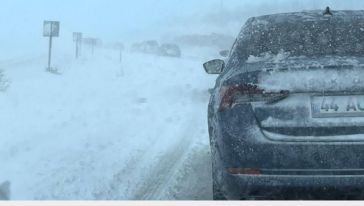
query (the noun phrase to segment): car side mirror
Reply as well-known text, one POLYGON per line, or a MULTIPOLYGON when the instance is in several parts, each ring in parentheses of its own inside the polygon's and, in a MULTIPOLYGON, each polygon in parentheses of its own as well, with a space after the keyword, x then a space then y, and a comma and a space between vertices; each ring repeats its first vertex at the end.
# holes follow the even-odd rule
POLYGON ((220 56, 224 57, 228 57, 230 52, 229 50, 223 50, 219 52, 220 56))
POLYGON ((221 74, 223 71, 225 67, 225 63, 224 61, 219 59, 214 59, 216 60, 212 60, 207 62, 203 64, 204 70, 205 68, 206 73, 211 74, 221 74))

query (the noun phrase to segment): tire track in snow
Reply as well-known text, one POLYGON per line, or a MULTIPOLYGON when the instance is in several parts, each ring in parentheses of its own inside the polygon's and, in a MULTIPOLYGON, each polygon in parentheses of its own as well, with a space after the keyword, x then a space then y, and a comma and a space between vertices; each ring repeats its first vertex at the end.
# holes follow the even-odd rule
POLYGON ((210 148, 208 144, 203 143, 193 147, 191 152, 186 160, 184 160, 182 167, 178 171, 174 180, 166 189, 166 191, 162 193, 163 195, 158 199, 171 200, 212 200, 212 188, 211 163, 210 148))
POLYGON ((152 168, 149 168, 149 173, 147 177, 145 177, 143 183, 130 199, 137 200, 153 200, 164 199, 163 197, 168 191, 168 187, 174 184, 176 180, 177 173, 182 169, 183 171, 184 162, 188 159, 196 145, 195 143, 201 140, 201 135, 205 136, 204 132, 198 132, 201 131, 199 127, 201 118, 199 113, 189 113, 194 115, 190 117, 191 119, 188 124, 183 131, 182 135, 179 135, 179 140, 170 148, 165 153, 160 156, 152 168))
POLYGON ((185 159, 187 159, 189 151, 191 150, 192 141, 194 136, 192 134, 188 138, 187 132, 192 128, 193 124, 191 124, 184 130, 186 131, 176 143, 164 153, 157 156, 157 160, 150 157, 160 150, 159 149, 158 141, 153 142, 149 147, 144 150, 139 150, 133 154, 129 160, 125 164, 113 177, 108 186, 101 191, 94 194, 95 199, 130 200, 161 199, 159 198, 164 190, 168 185, 175 173, 181 167, 185 159))
POLYGON ((138 179, 137 174, 132 172, 143 170, 144 161, 149 159, 148 155, 153 148, 156 147, 157 142, 153 142, 149 147, 144 150, 140 149, 132 154, 131 157, 119 171, 114 175, 107 188, 94 195, 96 200, 97 199, 112 200, 129 199, 130 195, 132 195, 136 183, 132 180, 138 179))
MULTIPOLYGON (((189 116, 188 123, 184 129, 182 135, 178 135, 180 140, 176 143, 160 156, 154 165, 148 169, 150 171, 142 183, 142 184, 130 198, 136 200, 151 200, 174 199, 183 199, 187 200, 198 199, 212 199, 212 187, 209 148, 208 134, 207 133, 204 122, 205 114, 204 112, 189 112, 193 116, 189 116), (189 192, 194 190, 198 188, 202 189, 202 191, 189 192), (201 144, 204 147, 201 149, 201 144)), ((195 106, 202 102, 206 102, 205 98, 199 99, 196 99, 196 94, 192 90, 192 99, 197 103, 195 106)), ((205 104, 200 105, 204 109, 205 104)), ((198 94, 200 98, 202 94, 198 94)))
MULTIPOLYGON (((186 95, 190 95, 192 106, 188 113, 193 115, 187 115, 183 122, 178 122, 178 124, 185 125, 175 132, 178 138, 173 141, 174 143, 168 144, 167 149, 161 150, 161 144, 156 140, 144 150, 140 149, 128 158, 130 159, 113 175, 106 188, 93 195, 97 199, 110 199, 117 200, 124 199, 143 200, 148 199, 152 200, 165 199, 172 199, 170 194, 175 192, 175 187, 179 187, 181 181, 186 180, 185 173, 186 167, 193 166, 194 156, 199 156, 200 151, 196 151, 196 142, 200 142, 202 138, 208 142, 207 130, 205 132, 205 113, 203 109, 209 97, 203 90, 190 89, 186 95), (196 107, 201 108, 200 112, 196 112, 196 107)), ((206 192, 202 196, 203 199, 209 199, 209 189, 211 185, 208 177, 203 183, 206 192)), ((198 197, 181 195, 176 198, 198 199, 198 197)), ((200 176, 209 176, 210 172, 206 169, 202 173, 196 174, 200 176)), ((208 160, 202 163, 204 168, 208 168, 210 164, 208 160)), ((181 182, 185 188, 189 187, 181 182)), ((161 141, 166 141, 162 137, 161 141)), ((197 175, 189 170, 193 175, 197 175)), ((182 192, 189 193, 186 190, 182 192)))
POLYGON ((131 199, 137 200, 158 199, 158 198, 163 190, 168 184, 170 182, 174 172, 182 165, 183 159, 185 159, 188 152, 192 143, 193 135, 188 135, 190 129, 193 129, 193 124, 190 124, 186 129, 184 134, 181 137, 179 141, 164 154, 159 157, 159 161, 157 161, 153 169, 151 168, 149 176, 144 179, 143 183, 139 189, 135 193, 131 199))

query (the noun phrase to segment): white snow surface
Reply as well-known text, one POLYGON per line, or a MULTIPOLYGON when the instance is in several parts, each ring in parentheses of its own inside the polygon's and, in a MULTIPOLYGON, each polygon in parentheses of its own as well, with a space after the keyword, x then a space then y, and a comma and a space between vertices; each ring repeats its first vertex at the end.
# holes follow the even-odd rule
POLYGON ((210 165, 207 126, 208 88, 212 87, 216 77, 206 75, 201 67, 204 56, 176 58, 159 57, 133 53, 124 53, 123 62, 118 62, 118 52, 110 50, 98 50, 94 56, 85 56, 75 61, 72 56, 59 54, 54 60, 54 64, 62 74, 56 75, 45 71, 46 56, 30 58, 9 62, 0 62, 0 68, 11 83, 5 92, 0 92, 0 159, 1 163, 0 182, 11 181, 11 198, 16 200, 49 199, 53 200, 136 199, 211 199, 210 165))
POLYGON ((250 55, 247 60, 246 63, 253 63, 264 62, 268 61, 269 62, 278 63, 285 60, 289 57, 290 53, 288 52, 284 52, 282 49, 278 54, 274 55, 274 54, 268 52, 260 54, 259 56, 250 55))
POLYGON ((276 71, 272 72, 268 75, 261 75, 260 80, 261 83, 258 85, 262 88, 266 88, 270 90, 277 90, 277 91, 286 89, 293 91, 322 91, 326 92, 335 91, 345 91, 362 90, 363 88, 362 82, 364 78, 363 71, 363 67, 359 67, 348 70, 349 69, 333 69, 321 70, 317 71, 308 69, 304 70, 291 72, 292 71, 282 72, 276 71))

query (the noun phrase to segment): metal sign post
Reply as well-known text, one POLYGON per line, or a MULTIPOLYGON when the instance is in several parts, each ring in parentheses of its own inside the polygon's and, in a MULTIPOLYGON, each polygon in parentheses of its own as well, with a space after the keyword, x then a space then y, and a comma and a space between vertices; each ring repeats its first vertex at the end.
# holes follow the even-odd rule
POLYGON ((119 49, 120 49, 120 62, 122 62, 122 53, 124 49, 123 45, 122 44, 119 49))
POLYGON ((119 52, 119 61, 122 62, 122 53, 124 49, 124 45, 122 43, 118 42, 116 43, 115 44, 115 48, 119 50, 120 54, 119 52))
POLYGON ((49 46, 48 61, 48 65, 47 70, 50 71, 51 69, 51 59, 52 45, 52 36, 49 36, 49 46))
POLYGON ((82 41, 82 33, 78 32, 74 32, 73 35, 73 41, 74 41, 76 45, 76 49, 75 56, 77 60, 80 54, 80 50, 79 47, 82 41))
POLYGON ((47 71, 48 71, 52 72, 53 70, 51 67, 52 46, 52 39, 53 37, 57 37, 59 36, 60 24, 58 21, 44 21, 43 28, 43 36, 45 37, 49 37, 49 49, 48 60, 48 64, 47 71))
POLYGON ((94 55, 94 47, 96 46, 98 39, 94 38, 84 38, 83 41, 84 43, 90 46, 91 46, 91 51, 93 57, 94 55))
POLYGON ((124 76, 124 69, 122 63, 123 55, 122 57, 123 53, 124 47, 123 43, 119 42, 115 42, 113 45, 113 49, 117 50, 118 52, 119 50, 119 55, 120 69, 118 73, 117 72, 117 76, 121 77, 124 76))
POLYGON ((94 56, 94 52, 95 42, 93 40, 91 44, 92 46, 92 56, 94 56))

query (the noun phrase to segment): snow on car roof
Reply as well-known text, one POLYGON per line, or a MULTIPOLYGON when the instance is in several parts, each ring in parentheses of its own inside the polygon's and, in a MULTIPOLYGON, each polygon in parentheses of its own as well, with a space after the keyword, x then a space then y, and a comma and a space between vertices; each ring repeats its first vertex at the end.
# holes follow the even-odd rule
POLYGON ((298 69, 326 68, 328 69, 335 68, 359 68, 364 67, 364 57, 346 56, 331 56, 317 57, 295 56, 289 56, 289 53, 280 52, 282 53, 275 55, 270 53, 266 53, 258 57, 250 56, 245 64, 244 64, 242 69, 246 71, 267 70, 275 70, 298 69))
POLYGON ((233 49, 232 57, 236 59, 247 60, 249 56, 257 56, 262 53, 269 52, 277 55, 281 50, 288 52, 294 56, 324 56, 328 55, 349 56, 364 56, 364 11, 332 11, 333 16, 327 17, 323 15, 323 11, 316 10, 314 11, 309 11, 268 15, 250 18, 245 25, 242 30, 233 49))
POLYGON ((327 17, 323 16, 324 10, 309 10, 311 11, 294 12, 288 13, 284 13, 265 15, 250 18, 247 22, 252 21, 253 25, 254 24, 279 23, 291 23, 304 22, 309 21, 307 22, 315 21, 326 20, 329 18, 334 18, 337 20, 348 21, 359 20, 363 20, 364 18, 364 10, 337 10, 339 11, 332 10, 331 13, 333 14, 332 17, 327 17))

